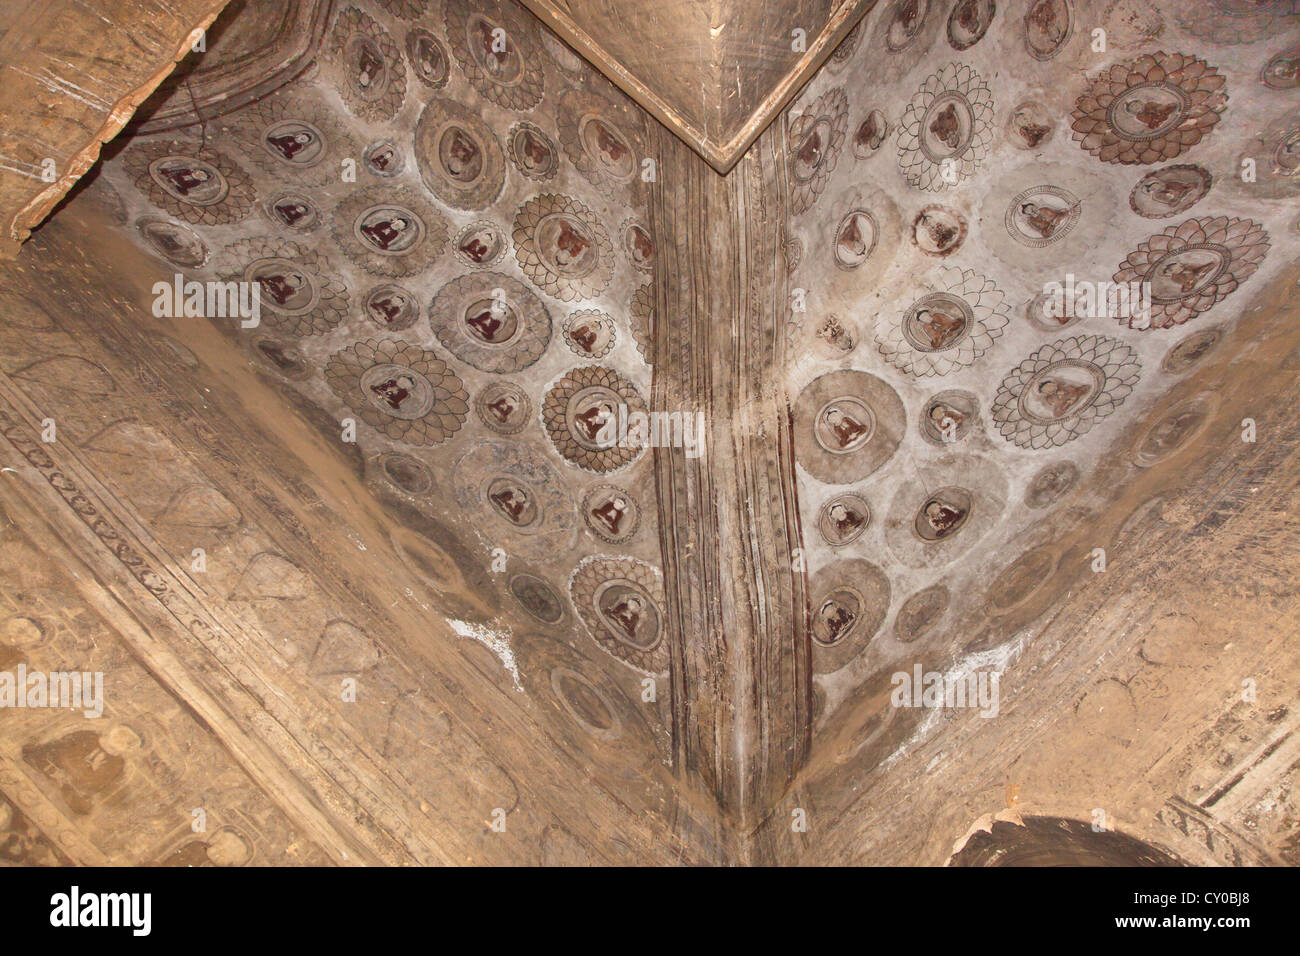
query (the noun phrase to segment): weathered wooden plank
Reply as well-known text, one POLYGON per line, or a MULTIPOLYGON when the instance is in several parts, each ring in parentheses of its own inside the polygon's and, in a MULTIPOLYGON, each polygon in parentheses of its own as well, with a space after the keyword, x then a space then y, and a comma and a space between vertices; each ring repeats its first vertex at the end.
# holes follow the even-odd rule
POLYGON ((192 0, 102 3, 94 6, 65 0, 39 4, 6 5, 0 51, 0 178, 0 255, 9 257, 96 161, 103 144, 117 135, 139 106, 187 53, 229 0, 192 0))

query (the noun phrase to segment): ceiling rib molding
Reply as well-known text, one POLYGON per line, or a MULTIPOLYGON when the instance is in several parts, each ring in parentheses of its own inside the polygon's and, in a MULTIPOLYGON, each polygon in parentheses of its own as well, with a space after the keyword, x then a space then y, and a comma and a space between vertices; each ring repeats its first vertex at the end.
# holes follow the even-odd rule
MULTIPOLYGON (((202 53, 189 55, 141 106, 131 121, 131 132, 141 134, 167 132, 232 112, 270 94, 298 78, 314 64, 327 27, 340 3, 335 0, 264 0, 252 13, 265 16, 270 12, 275 18, 262 41, 254 50, 231 57, 217 43, 212 56, 202 53)), ((218 20, 213 31, 227 25, 218 20)))
POLYGON ((782 0, 774 13, 772 4, 754 5, 751 0, 709 0, 705 11, 697 3, 666 3, 643 0, 520 0, 527 7, 596 68, 694 150, 719 174, 725 175, 872 7, 877 0, 823 0, 822 4, 782 0), (775 41, 790 42, 796 27, 806 31, 806 50, 763 75, 759 66, 781 48, 775 41), (683 64, 683 51, 702 48, 703 55, 690 57, 693 71, 683 64), (630 39, 631 45, 620 53, 612 45, 630 39), (691 25, 703 13, 708 19, 691 25), (630 63, 634 54, 643 62, 630 63))

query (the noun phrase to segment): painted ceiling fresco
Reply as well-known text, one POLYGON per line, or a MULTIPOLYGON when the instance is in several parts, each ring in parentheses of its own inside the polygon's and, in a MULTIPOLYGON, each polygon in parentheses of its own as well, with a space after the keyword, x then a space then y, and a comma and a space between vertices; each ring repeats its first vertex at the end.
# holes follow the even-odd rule
MULTIPOLYGON (((495 625, 509 632, 528 688, 554 704, 557 720, 597 741, 630 734, 651 751, 664 735, 653 701, 642 708, 643 679, 666 671, 653 480, 644 448, 611 446, 601 428, 616 427, 619 411, 647 408, 651 370, 644 357, 651 317, 655 249, 642 174, 647 119, 628 99, 550 35, 531 15, 508 3, 434 4, 413 0, 335 4, 314 59, 295 79, 245 105, 198 124, 150 134, 156 116, 185 102, 185 81, 172 81, 168 98, 105 166, 100 190, 111 190, 135 239, 174 270, 190 278, 259 284, 263 315, 256 329, 223 324, 231 339, 315 421, 326 441, 348 444, 375 490, 398 518, 391 545, 445 597, 444 615, 481 622, 448 581, 499 604, 495 625)), ((287 15, 276 3, 247 3, 235 12, 239 29, 218 35, 191 82, 202 94, 206 75, 226 78, 236 64, 262 62, 246 48, 261 19, 269 37, 287 15)))
POLYGON ((1075 494, 1127 427, 1156 417, 1134 470, 1162 460, 1199 435, 1216 404, 1213 392, 1169 408, 1161 397, 1234 333, 1246 287, 1263 288, 1296 255, 1300 62, 1296 5, 1217 0, 1202 4, 1028 0, 1021 2, 892 0, 872 12, 789 110, 791 337, 797 357, 787 375, 796 413, 801 508, 812 575, 816 681, 831 708, 862 678, 922 653, 953 656, 1012 641, 1021 625, 1007 614, 1055 587, 1059 563, 1092 560, 1053 544, 1061 522, 1099 503, 1075 494), (1149 310, 1115 296, 1108 311, 1106 283, 1140 291, 1149 282, 1149 310))
MULTIPOLYGON (((207 53, 183 65, 112 146, 87 192, 152 264, 151 278, 243 284, 260 292, 260 323, 213 317, 221 340, 314 441, 342 454, 378 503, 385 548, 364 558, 420 585, 429 602, 392 586, 464 639, 457 649, 518 708, 543 717, 558 745, 648 833, 670 819, 687 857, 748 861, 789 859, 790 843, 730 833, 686 793, 729 759, 765 781, 754 815, 786 823, 765 799, 805 799, 825 777, 797 773, 811 722, 811 767, 843 762, 855 774, 833 784, 847 804, 863 775, 908 757, 921 719, 886 704, 888 676, 921 660, 954 669, 1011 664, 1025 636, 1123 543, 1142 535, 1151 505, 1093 543, 1085 531, 1177 454, 1199 443, 1202 459, 1227 398, 1197 376, 1263 339, 1246 304, 1288 278, 1300 237, 1300 3, 1232 0, 1173 4, 1142 0, 879 0, 725 181, 512 0, 238 0, 212 30, 207 53), (726 452, 695 466, 720 482, 691 484, 660 451, 608 440, 633 415, 658 409, 685 357, 726 366, 689 396, 726 452), (754 409, 730 407, 729 383, 765 366, 734 354, 743 340, 785 357, 754 409), (762 685, 752 646, 711 626, 754 618, 789 659, 759 662, 781 676, 762 685), (736 583, 739 556, 694 553, 688 518, 713 549, 798 551, 736 583), (719 304, 717 328, 695 338, 713 315, 656 316, 657 303, 719 304), (785 710, 760 728, 708 712, 709 693, 719 712, 785 710), (723 667, 685 690, 683 674, 719 646, 723 667), (681 766, 690 733, 717 767, 681 766), (774 736, 772 768, 745 733, 774 736), (751 529, 780 527, 780 542, 742 540, 751 529), (737 500, 750 488, 771 489, 773 501, 737 500), (656 174, 696 163, 678 183, 656 174)), ((354 668, 407 667, 392 688, 416 687, 439 634, 313 618, 315 682, 354 668)), ((196 509, 245 560, 226 591, 280 596, 305 590, 309 560, 258 556, 220 502, 171 499, 158 512, 196 509)), ((396 692, 382 730, 410 742, 438 722, 417 690, 396 692)), ((198 375, 196 317, 179 315, 149 339, 198 375)), ((1015 835, 985 827, 956 863, 1022 849, 1015 835)), ((482 792, 510 792, 503 765, 465 744, 482 792)), ((257 606, 267 633, 305 627, 294 604, 257 606)), ((336 535, 363 551, 348 515, 340 515, 336 535)), ((341 571, 321 561, 332 594, 348 590, 341 571)), ((1119 840, 1098 854, 1128 860, 1137 852, 1119 840)), ((485 838, 464 853, 507 855, 485 838)), ((482 813, 469 801, 447 813, 482 813)))

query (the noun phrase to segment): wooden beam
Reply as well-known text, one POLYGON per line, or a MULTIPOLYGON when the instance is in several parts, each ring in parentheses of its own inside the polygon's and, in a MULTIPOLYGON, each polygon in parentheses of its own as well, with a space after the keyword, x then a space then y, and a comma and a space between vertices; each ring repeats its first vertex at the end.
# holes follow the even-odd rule
POLYGON ((806 758, 811 740, 811 670, 806 580, 798 555, 801 545, 790 404, 778 372, 785 367, 785 311, 789 296, 782 218, 786 188, 784 128, 779 123, 763 135, 727 177, 720 177, 672 136, 660 132, 661 179, 652 202, 653 225, 665 258, 657 274, 653 401, 655 409, 705 413, 705 454, 692 460, 680 449, 657 449, 655 458, 674 690, 673 732, 678 764, 710 790, 742 835, 783 792, 806 758))
POLYGON ((0 18, 0 202, 0 256, 13 257, 25 239, 97 160, 102 145, 117 135, 145 99, 188 53, 229 0, 154 0, 102 2, 94 5, 67 0, 7 6, 0 18))

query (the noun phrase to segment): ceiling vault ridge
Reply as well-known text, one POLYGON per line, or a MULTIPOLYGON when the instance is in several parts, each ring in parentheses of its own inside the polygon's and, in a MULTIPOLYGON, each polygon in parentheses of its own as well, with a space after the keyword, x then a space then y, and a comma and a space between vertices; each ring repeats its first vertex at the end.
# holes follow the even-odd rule
POLYGON ((609 79, 701 156, 716 172, 726 175, 878 0, 787 0, 757 4, 749 0, 713 0, 703 8, 683 0, 667 3, 638 0, 520 0, 523 4, 609 79))

